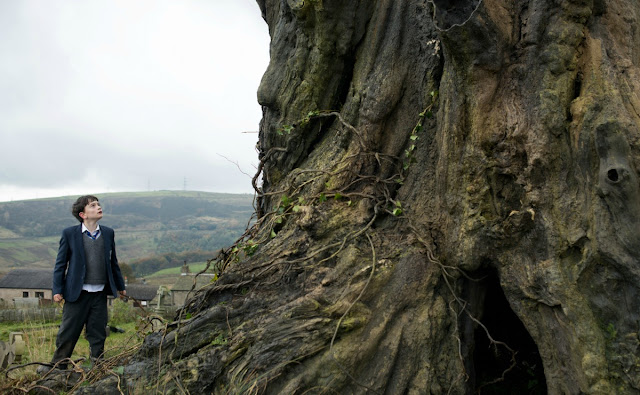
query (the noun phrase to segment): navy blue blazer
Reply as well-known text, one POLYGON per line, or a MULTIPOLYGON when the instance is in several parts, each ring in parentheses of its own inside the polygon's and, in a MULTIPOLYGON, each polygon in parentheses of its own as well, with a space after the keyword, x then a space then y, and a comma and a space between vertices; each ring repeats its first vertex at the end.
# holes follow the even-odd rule
MULTIPOLYGON (((86 261, 81 224, 64 229, 61 237, 53 275, 53 295, 62 294, 64 299, 69 302, 73 302, 77 300, 81 293, 86 271, 86 261)), ((104 240, 105 258, 105 265, 108 281, 105 285, 105 291, 117 297, 117 291, 125 290, 125 284, 117 260, 113 229, 100 225, 101 236, 104 240)))

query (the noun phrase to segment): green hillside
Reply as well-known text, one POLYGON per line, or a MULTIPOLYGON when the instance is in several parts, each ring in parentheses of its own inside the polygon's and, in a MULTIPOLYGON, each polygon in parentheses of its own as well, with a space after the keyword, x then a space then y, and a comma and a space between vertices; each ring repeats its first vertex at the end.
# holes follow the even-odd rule
MULTIPOLYGON (((156 192, 121 193, 103 194, 99 196, 103 208, 104 216, 100 223, 115 229, 119 261, 134 264, 139 261, 164 259, 162 266, 182 263, 172 261, 196 255, 200 259, 234 242, 243 232, 253 213, 253 196, 248 194, 225 194, 189 191, 160 191, 156 192)), ((0 203, 0 274, 17 267, 53 267, 61 229, 78 223, 69 211, 76 196, 0 203)))

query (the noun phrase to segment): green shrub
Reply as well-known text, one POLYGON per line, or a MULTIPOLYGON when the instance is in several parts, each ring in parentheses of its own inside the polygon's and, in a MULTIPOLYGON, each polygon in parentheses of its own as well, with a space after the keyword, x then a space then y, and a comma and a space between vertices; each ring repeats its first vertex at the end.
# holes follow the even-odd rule
POLYGON ((138 315, 132 303, 126 303, 119 299, 116 299, 113 304, 111 311, 111 317, 109 323, 113 325, 118 325, 133 322, 137 319, 138 315))

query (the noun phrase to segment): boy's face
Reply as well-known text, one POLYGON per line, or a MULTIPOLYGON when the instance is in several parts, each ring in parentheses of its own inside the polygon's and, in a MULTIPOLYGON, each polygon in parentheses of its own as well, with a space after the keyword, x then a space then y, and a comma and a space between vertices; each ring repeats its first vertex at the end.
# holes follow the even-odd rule
POLYGON ((97 201, 90 201, 84 208, 83 212, 78 213, 83 220, 84 221, 97 221, 101 219, 103 215, 102 209, 100 203, 97 201))

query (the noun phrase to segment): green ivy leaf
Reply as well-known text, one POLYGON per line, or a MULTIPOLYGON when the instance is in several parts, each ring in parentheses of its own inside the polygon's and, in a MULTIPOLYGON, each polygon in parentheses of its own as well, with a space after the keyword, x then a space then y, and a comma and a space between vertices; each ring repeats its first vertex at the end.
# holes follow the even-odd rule
POLYGON ((300 211, 301 207, 299 205, 295 205, 292 210, 293 210, 294 213, 296 213, 300 211))
POLYGON ((272 229, 270 235, 271 238, 275 238, 277 236, 276 232, 272 229))
POLYGON ((342 197, 343 196, 339 193, 335 193, 334 198, 336 200, 340 200, 342 197))
POLYGON ((393 215, 396 216, 398 216, 402 214, 402 209, 398 208, 395 208, 393 211, 393 215))
POLYGON ((419 139, 419 136, 414 134, 410 136, 410 139, 413 141, 417 141, 415 140, 419 139))
POLYGON ((325 202, 327 199, 325 194, 323 193, 322 193, 319 198, 320 203, 325 202))

